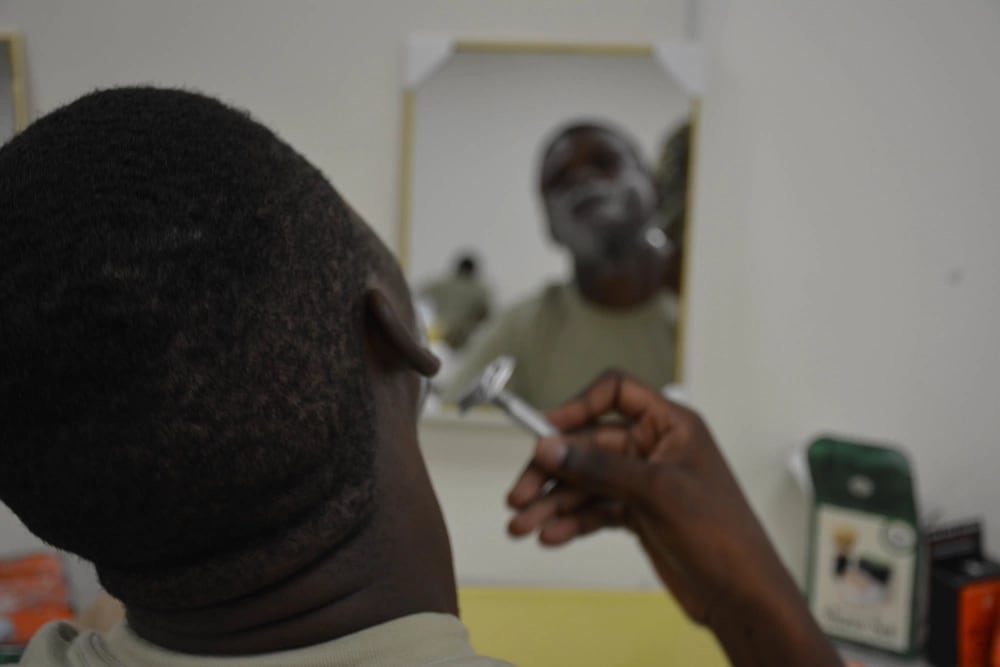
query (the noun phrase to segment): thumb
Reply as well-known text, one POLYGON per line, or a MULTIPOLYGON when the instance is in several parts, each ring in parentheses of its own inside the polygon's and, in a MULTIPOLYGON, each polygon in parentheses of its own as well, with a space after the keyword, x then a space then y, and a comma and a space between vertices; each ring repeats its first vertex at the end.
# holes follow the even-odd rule
POLYGON ((579 446, 555 440, 541 440, 536 450, 535 459, 538 466, 554 477, 571 483, 584 491, 619 500, 635 500, 643 497, 650 471, 649 464, 639 459, 630 458, 595 447, 579 446))

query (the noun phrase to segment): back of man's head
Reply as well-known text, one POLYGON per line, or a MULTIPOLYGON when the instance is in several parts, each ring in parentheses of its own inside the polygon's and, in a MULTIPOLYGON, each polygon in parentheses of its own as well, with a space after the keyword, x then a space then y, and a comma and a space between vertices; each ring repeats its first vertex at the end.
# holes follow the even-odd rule
POLYGON ((39 537, 95 562, 105 587, 128 603, 151 609, 188 608, 242 595, 311 561, 364 526, 372 510, 373 418, 364 352, 362 300, 370 257, 365 235, 347 206, 318 171, 263 126, 217 101, 187 92, 134 88, 96 92, 46 116, 0 149, 0 449, 0 496, 39 537))

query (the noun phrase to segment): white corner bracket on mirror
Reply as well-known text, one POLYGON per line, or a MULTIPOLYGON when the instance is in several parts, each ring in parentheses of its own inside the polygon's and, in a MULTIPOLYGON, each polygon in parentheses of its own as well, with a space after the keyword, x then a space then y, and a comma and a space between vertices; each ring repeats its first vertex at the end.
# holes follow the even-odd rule
POLYGON ((704 93, 705 66, 704 53, 700 42, 681 40, 663 40, 650 44, 636 44, 509 41, 461 40, 449 35, 440 33, 414 33, 406 39, 402 65, 404 90, 415 90, 443 66, 456 52, 476 50, 483 51, 494 50, 498 52, 530 51, 560 53, 596 53, 644 55, 652 55, 668 75, 680 82, 690 97, 697 99, 704 93))
MULTIPOLYGON (((641 43, 584 42, 461 38, 447 33, 418 33, 409 35, 402 48, 401 76, 402 100, 397 244, 397 257, 412 284, 428 283, 431 272, 441 270, 445 257, 462 248, 486 248, 485 278, 500 278, 491 283, 492 307, 508 308, 542 285, 566 277, 567 255, 551 243, 541 226, 533 167, 538 148, 553 128, 576 116, 627 130, 646 157, 681 125, 689 127, 691 150, 686 163, 692 174, 679 201, 690 201, 697 142, 699 103, 705 87, 705 58, 700 42, 678 39, 641 43), (468 179, 480 179, 475 189, 468 187, 468 179), (490 275, 491 266, 503 267, 490 275)), ((674 298, 673 384, 684 383, 686 299, 690 233, 678 236, 681 277, 674 298)))
POLYGON ((23 46, 21 36, 17 33, 0 31, 0 144, 4 143, 27 126, 29 113, 28 109, 23 46))

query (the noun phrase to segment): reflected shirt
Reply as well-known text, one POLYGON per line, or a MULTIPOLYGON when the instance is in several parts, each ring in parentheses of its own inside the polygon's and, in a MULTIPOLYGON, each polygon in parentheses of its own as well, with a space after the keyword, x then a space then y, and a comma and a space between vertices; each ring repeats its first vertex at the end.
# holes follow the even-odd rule
POLYGON ((477 376, 485 366, 498 356, 509 355, 516 360, 516 368, 507 388, 541 410, 554 408, 577 394, 607 368, 623 369, 654 388, 661 388, 673 381, 676 332, 676 306, 673 297, 663 291, 637 307, 626 310, 609 309, 586 300, 574 284, 555 284, 544 288, 540 294, 509 309, 488 325, 470 341, 468 354, 445 392, 445 400, 455 401, 465 386, 477 376))

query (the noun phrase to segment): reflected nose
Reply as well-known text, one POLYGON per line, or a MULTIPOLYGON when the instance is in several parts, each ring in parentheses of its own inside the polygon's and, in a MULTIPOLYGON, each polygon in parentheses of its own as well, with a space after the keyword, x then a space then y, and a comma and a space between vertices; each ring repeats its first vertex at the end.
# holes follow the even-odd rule
POLYGON ((589 164, 580 168, 575 176, 574 184, 588 184, 610 180, 607 174, 602 170, 589 164))

